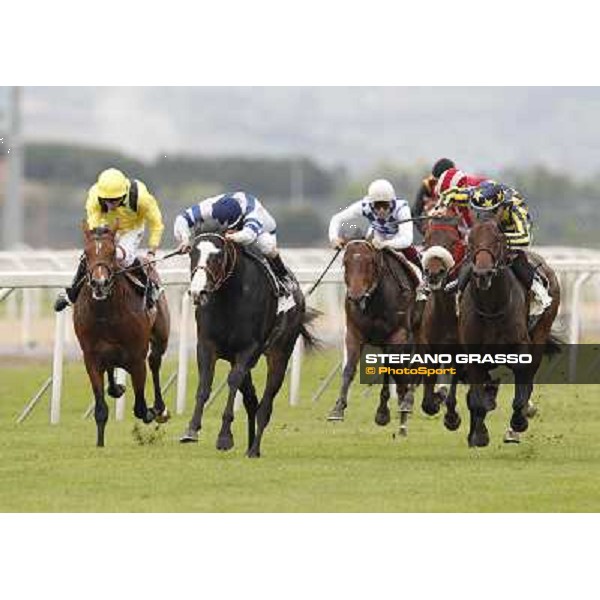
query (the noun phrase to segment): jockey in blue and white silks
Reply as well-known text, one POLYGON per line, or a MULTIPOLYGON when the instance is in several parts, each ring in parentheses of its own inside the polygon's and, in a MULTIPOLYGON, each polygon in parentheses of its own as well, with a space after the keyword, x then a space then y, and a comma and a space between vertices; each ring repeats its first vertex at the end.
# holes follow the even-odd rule
MULTIPOLYGON (((329 226, 329 237, 331 245, 335 248, 343 246, 345 242, 340 236, 342 226, 348 221, 362 217, 368 220, 369 226, 366 236, 375 248, 380 249, 386 247, 402 253, 415 268, 413 269, 418 278, 422 281, 421 265, 418 253, 413 244, 413 224, 411 220, 411 211, 408 202, 404 199, 397 198, 392 184, 386 180, 380 179, 372 182, 369 186, 367 194, 363 199, 352 204, 332 217, 329 226)), ((422 285, 418 291, 421 296, 422 285)))
POLYGON ((282 292, 291 292, 294 285, 293 279, 281 260, 277 246, 275 220, 255 196, 242 191, 227 193, 205 199, 184 210, 174 221, 174 234, 182 252, 190 249, 192 233, 195 227, 202 226, 204 230, 223 234, 229 239, 243 246, 254 246, 266 257, 283 287, 282 292))

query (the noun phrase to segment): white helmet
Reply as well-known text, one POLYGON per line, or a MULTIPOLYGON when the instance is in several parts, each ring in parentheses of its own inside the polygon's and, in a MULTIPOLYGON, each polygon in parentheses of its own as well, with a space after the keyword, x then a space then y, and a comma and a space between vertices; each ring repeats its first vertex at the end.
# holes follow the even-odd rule
POLYGON ((395 198, 395 192, 393 186, 388 180, 383 179, 379 179, 372 182, 369 186, 367 196, 370 203, 384 202, 391 203, 395 198))

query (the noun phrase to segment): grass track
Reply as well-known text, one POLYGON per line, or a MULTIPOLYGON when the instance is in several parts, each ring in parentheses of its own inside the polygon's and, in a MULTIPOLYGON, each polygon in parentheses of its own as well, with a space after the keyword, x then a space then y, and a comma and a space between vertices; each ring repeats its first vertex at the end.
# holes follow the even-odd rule
MULTIPOLYGON (((600 511, 600 386, 537 386, 534 398, 541 409, 520 446, 505 446, 500 442, 508 419, 509 387, 500 391, 498 409, 487 417, 492 439, 487 449, 466 448, 466 410, 463 391, 458 404, 464 422, 455 434, 445 431, 440 417, 426 418, 416 406, 407 440, 391 438, 398 425, 395 418, 385 429, 372 423, 376 404, 375 391, 363 398, 363 387, 355 383, 345 423, 327 423, 324 418, 335 399, 339 379, 314 406, 309 399, 336 359, 331 352, 308 357, 303 367, 302 402, 297 408, 287 405, 287 384, 277 399, 272 420, 263 440, 263 458, 256 460, 245 459, 246 427, 244 410, 237 413, 234 428, 236 447, 225 455, 214 450, 224 399, 223 395, 208 409, 198 445, 180 445, 176 441, 190 415, 196 372, 191 368, 187 412, 163 426, 155 444, 139 445, 132 434, 134 422, 129 401, 126 420, 107 424, 107 448, 96 449, 94 421, 81 419, 92 395, 82 365, 66 364, 61 425, 48 425, 47 396, 23 425, 14 423, 22 407, 46 378, 50 365, 0 364, 0 511, 47 512, 193 512, 197 511, 276 512, 409 512, 600 511)), ((263 384, 262 364, 256 382, 263 384)), ((175 367, 168 363, 163 372, 169 374, 175 367)), ((166 400, 173 405, 173 391, 166 400)))

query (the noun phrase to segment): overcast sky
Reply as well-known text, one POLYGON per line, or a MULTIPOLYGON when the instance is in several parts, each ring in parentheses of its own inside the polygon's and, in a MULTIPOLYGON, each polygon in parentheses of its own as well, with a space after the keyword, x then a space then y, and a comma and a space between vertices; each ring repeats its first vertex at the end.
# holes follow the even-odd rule
POLYGON ((25 88, 23 107, 26 140, 54 140, 112 147, 146 159, 162 153, 273 155, 304 154, 330 165, 339 164, 362 170, 385 160, 401 163, 430 162, 441 156, 450 156, 466 168, 494 171, 503 167, 539 164, 587 176, 600 171, 600 88, 480 88, 458 87, 452 88, 394 87, 380 88, 274 87, 252 88, 194 87, 130 88, 58 87, 50 88, 25 88))

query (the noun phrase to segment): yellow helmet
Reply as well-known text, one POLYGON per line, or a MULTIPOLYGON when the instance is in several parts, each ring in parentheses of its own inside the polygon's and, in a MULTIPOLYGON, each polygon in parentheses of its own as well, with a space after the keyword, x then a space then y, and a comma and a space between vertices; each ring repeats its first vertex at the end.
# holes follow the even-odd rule
POLYGON ((98 197, 104 199, 118 199, 123 197, 129 192, 130 183, 126 176, 119 170, 115 168, 110 168, 103 171, 98 177, 97 185, 98 197))

